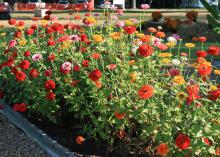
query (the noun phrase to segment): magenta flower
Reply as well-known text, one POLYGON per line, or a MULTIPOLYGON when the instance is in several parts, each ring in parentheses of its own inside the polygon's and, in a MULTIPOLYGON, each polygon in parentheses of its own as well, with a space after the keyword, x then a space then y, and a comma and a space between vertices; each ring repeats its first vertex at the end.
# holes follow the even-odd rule
POLYGON ((141 8, 145 10, 150 8, 151 7, 147 4, 143 4, 142 3, 141 8))

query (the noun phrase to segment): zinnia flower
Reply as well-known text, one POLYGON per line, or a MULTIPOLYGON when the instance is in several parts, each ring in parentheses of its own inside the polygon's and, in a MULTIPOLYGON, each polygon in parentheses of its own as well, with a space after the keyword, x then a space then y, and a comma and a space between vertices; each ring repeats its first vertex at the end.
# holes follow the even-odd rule
POLYGON ((42 55, 40 54, 34 54, 32 57, 32 61, 37 61, 41 59, 42 59, 42 55))
POLYGON ((220 54, 220 48, 217 46, 210 46, 208 49, 208 53, 211 55, 216 56, 220 54))
POLYGON ((185 80, 183 76, 182 75, 178 75, 174 77, 173 80, 174 83, 180 85, 185 84, 185 80))
POLYGON ((33 78, 35 78, 39 76, 40 75, 38 71, 35 69, 31 69, 29 73, 29 75, 33 78))
POLYGON ((24 103, 20 103, 22 104, 14 104, 13 106, 13 110, 17 112, 25 112, 27 109, 27 105, 24 103))
POLYGON ((136 31, 136 27, 134 26, 125 26, 124 29, 127 34, 132 34, 136 31))
POLYGON ((92 71, 89 73, 89 77, 93 82, 94 80, 94 82, 99 80, 101 78, 102 74, 102 72, 98 69, 96 69, 92 71))
POLYGON ((147 4, 143 4, 142 3, 141 8, 145 10, 150 8, 151 7, 147 4))
POLYGON ((150 56, 153 52, 153 47, 151 45, 143 44, 145 45, 141 45, 138 50, 140 55, 141 56, 146 57, 150 56))
POLYGON ((158 146, 157 150, 157 154, 158 154, 163 157, 167 156, 167 155, 169 152, 170 151, 168 145, 164 143, 162 143, 158 146))
POLYGON ((16 46, 17 45, 17 41, 15 40, 10 40, 9 45, 8 44, 9 48, 12 48, 16 46))
POLYGON ((21 60, 20 67, 21 69, 26 70, 29 68, 30 64, 31 63, 27 60, 23 60, 22 62, 21 60))
POLYGON ((17 71, 15 74, 16 80, 20 82, 24 81, 26 78, 26 74, 25 73, 21 71, 17 71))
POLYGON ((176 138, 176 145, 179 149, 183 150, 188 148, 190 145, 190 139, 187 135, 181 134, 176 138))
POLYGON ((121 113, 115 112, 114 114, 116 118, 120 120, 124 118, 126 114, 125 112, 121 113))
POLYGON ((94 42, 99 43, 103 41, 103 37, 100 35, 93 35, 93 37, 92 37, 94 42))
POLYGON ((144 100, 149 98, 153 96, 154 94, 154 88, 150 85, 144 85, 139 89, 138 93, 139 97, 144 100))
POLYGON ((54 101, 56 97, 56 96, 53 92, 49 91, 46 95, 46 99, 50 101, 54 101))
POLYGON ((44 85, 45 89, 50 90, 55 89, 56 85, 54 81, 52 80, 47 80, 44 85))
POLYGON ((208 52, 199 50, 196 52, 196 56, 199 57, 206 57, 207 55, 207 53, 208 52))
POLYGON ((77 144, 81 145, 85 140, 85 138, 81 136, 77 136, 76 141, 77 144))

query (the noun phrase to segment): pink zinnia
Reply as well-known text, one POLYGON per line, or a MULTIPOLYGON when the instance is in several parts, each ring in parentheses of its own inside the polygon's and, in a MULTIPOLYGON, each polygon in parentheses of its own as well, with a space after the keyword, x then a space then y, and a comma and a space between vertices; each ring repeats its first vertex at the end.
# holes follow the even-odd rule
POLYGON ((73 65, 69 62, 64 62, 66 63, 63 63, 61 67, 63 70, 67 70, 70 71, 72 66, 73 65))
POLYGON ((145 10, 150 8, 151 7, 147 4, 143 4, 142 3, 141 8, 145 10))
POLYGON ((34 54, 32 57, 32 61, 37 61, 41 59, 42 59, 42 55, 40 54, 34 54))
POLYGON ((123 28, 125 24, 124 21, 120 21, 116 23, 115 26, 120 27, 122 28, 122 26, 123 28))
POLYGON ((156 47, 161 50, 164 51, 168 49, 168 46, 165 44, 159 42, 155 44, 156 47))
POLYGON ((12 48, 16 46, 17 45, 17 41, 15 40, 11 40, 9 43, 9 48, 12 48))

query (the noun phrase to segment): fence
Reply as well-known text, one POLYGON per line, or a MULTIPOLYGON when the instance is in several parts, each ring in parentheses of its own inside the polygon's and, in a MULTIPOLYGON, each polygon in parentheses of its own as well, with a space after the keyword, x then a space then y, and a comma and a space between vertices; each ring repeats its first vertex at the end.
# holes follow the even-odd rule
MULTIPOLYGON (((45 5, 45 9, 52 10, 72 10, 78 8, 81 10, 85 10, 87 9, 87 5, 85 3, 77 4, 62 4, 50 3, 46 3, 45 5)), ((16 9, 20 11, 32 11, 36 9, 37 8, 38 8, 36 3, 17 3, 16 5, 16 9)), ((89 5, 93 7, 91 8, 94 9, 94 5, 89 5)))

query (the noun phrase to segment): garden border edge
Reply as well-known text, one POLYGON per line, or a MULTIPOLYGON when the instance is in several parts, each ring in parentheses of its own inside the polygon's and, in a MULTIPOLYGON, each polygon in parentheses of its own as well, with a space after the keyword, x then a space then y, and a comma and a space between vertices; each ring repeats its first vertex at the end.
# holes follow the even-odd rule
POLYGON ((4 102, 3 106, 2 113, 6 116, 8 120, 14 124, 14 125, 20 129, 30 138, 36 143, 45 151, 46 151, 49 156, 54 157, 76 157, 73 152, 70 152, 69 149, 68 149, 61 145, 56 142, 58 141, 56 141, 50 137, 45 133, 34 125, 29 122, 28 120, 18 113, 13 111, 9 105, 6 105, 4 102))

